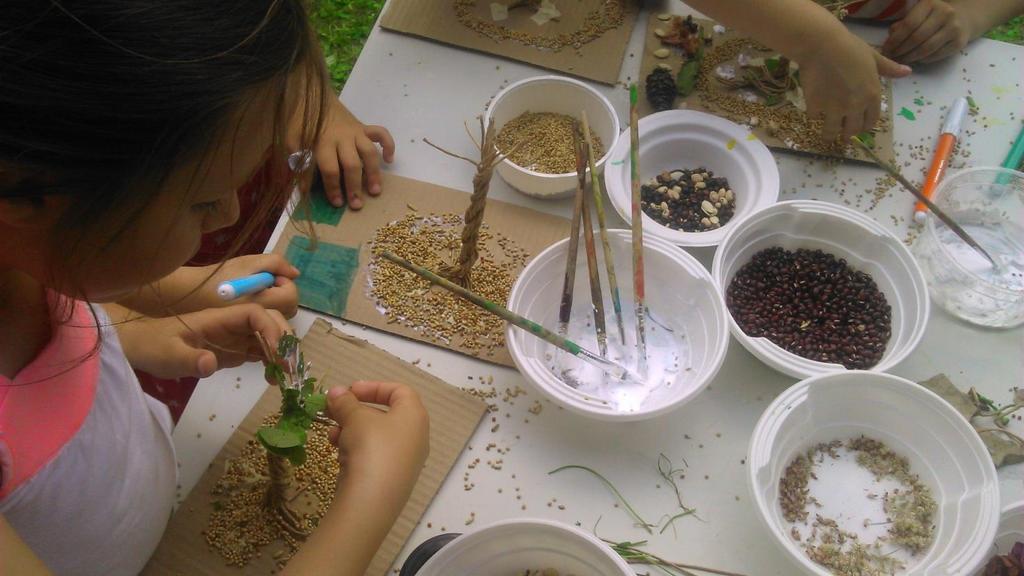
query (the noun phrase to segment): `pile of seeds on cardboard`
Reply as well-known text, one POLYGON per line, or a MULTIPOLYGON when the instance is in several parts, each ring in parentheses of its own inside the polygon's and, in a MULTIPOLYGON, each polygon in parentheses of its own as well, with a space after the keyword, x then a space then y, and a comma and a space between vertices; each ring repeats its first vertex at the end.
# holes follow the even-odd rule
POLYGON ((880 361, 891 335, 891 307, 871 276, 850 267, 845 260, 819 250, 800 249, 793 251, 772 247, 758 252, 736 272, 726 291, 727 307, 741 329, 750 337, 764 337, 788 351, 812 360, 843 365, 850 369, 864 369, 872 367, 880 361))
MULTIPOLYGON (((213 490, 213 510, 203 534, 207 543, 223 557, 228 565, 242 567, 263 554, 262 548, 275 542, 284 544, 272 555, 278 566, 283 566, 298 550, 300 543, 293 535, 282 529, 274 517, 275 511, 265 504, 270 482, 267 469, 266 451, 255 439, 247 442, 240 455, 227 463, 225 473, 217 482, 213 490)), ((302 528, 307 531, 313 530, 325 513, 334 496, 340 467, 336 448, 328 440, 328 426, 314 422, 309 432, 307 444, 307 461, 301 466, 295 467, 293 483, 297 496, 293 506, 306 512, 302 515, 302 528)), ((276 422, 276 414, 264 420, 264 425, 271 426, 276 422)))
MULTIPOLYGON (((770 107, 760 102, 748 100, 730 91, 713 89, 711 85, 715 78, 715 70, 721 64, 736 60, 744 50, 757 50, 762 48, 751 40, 738 38, 724 41, 705 53, 697 81, 697 90, 703 105, 739 123, 765 126, 770 135, 781 138, 791 149, 823 153, 840 154, 847 145, 843 143, 823 141, 820 136, 822 124, 820 119, 810 119, 804 111, 790 105, 770 107)), ((883 114, 876 131, 888 131, 888 116, 883 114)))
MULTIPOLYGON (((378 259, 369 267, 370 295, 389 322, 397 322, 420 333, 431 341, 448 346, 459 346, 475 356, 490 356, 505 346, 505 322, 445 289, 434 287, 426 280, 391 263, 378 259)), ((417 265, 436 271, 457 259, 461 243, 460 236, 463 226, 463 216, 454 214, 432 214, 425 216, 413 212, 378 229, 371 248, 374 254, 388 251, 417 265)), ((480 256, 473 268, 470 280, 472 290, 490 301, 505 306, 514 280, 530 255, 508 238, 490 231, 485 222, 481 229, 478 247, 480 256)))
MULTIPOLYGON (((825 567, 837 576, 886 576, 904 568, 903 562, 892 556, 892 551, 883 549, 884 545, 896 546, 913 556, 921 553, 930 546, 934 537, 934 516, 938 508, 929 488, 911 471, 908 460, 892 451, 881 442, 862 435, 844 442, 839 440, 819 444, 798 455, 787 465, 779 486, 779 497, 784 519, 793 524, 808 524, 808 505, 822 506, 809 491, 810 479, 817 479, 815 468, 827 458, 840 459, 839 449, 845 448, 855 455, 857 464, 872 473, 876 482, 888 479, 897 481, 901 486, 882 495, 885 524, 889 525, 887 535, 869 543, 863 542, 856 533, 843 529, 835 519, 816 514, 810 525, 810 532, 804 538, 796 526, 792 526, 791 537, 801 543, 809 558, 825 567)), ((876 499, 878 495, 868 492, 868 499, 876 499)), ((864 527, 871 525, 870 520, 864 519, 864 527)))
POLYGON ((661 173, 641 187, 641 207, 646 214, 657 222, 675 230, 694 232, 716 229, 726 224, 734 216, 736 205, 736 197, 726 178, 716 177, 713 172, 702 167, 694 170, 684 169, 661 173))
POLYGON ((486 37, 498 42, 510 40, 536 48, 557 52, 567 47, 578 49, 584 45, 600 37, 610 30, 617 28, 623 24, 626 0, 602 0, 599 5, 586 14, 579 28, 575 32, 545 35, 515 29, 478 16, 477 11, 477 0, 454 0, 454 8, 457 19, 463 25, 486 37))
MULTIPOLYGON (((574 173, 576 169, 574 145, 574 135, 578 135, 580 130, 577 120, 570 115, 546 112, 531 112, 527 111, 503 125, 497 137, 497 146, 500 151, 512 150, 508 159, 519 166, 539 172, 554 174, 574 173)), ((591 134, 595 161, 603 156, 604 150, 601 140, 596 134, 591 134)))

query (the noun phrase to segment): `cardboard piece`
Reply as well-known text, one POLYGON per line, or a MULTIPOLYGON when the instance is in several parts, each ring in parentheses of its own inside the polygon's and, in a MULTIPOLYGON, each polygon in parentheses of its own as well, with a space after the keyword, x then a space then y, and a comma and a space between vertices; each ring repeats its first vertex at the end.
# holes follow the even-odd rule
MULTIPOLYGON (((638 112, 643 117, 654 112, 647 99, 645 81, 647 77, 659 63, 665 63, 672 67, 673 78, 678 72, 684 60, 682 51, 677 48, 664 46, 653 30, 660 28, 668 28, 668 23, 658 20, 657 14, 651 14, 648 20, 645 35, 645 44, 638 84, 639 95, 638 112), (653 53, 660 48, 670 48, 670 55, 666 58, 657 58, 653 53)), ((795 150, 786 144, 783 138, 770 135, 766 125, 764 123, 750 128, 751 133, 770 148, 795 152, 816 154, 874 163, 871 159, 858 148, 851 146, 841 155, 830 151, 808 150, 795 150)), ((875 151, 881 159, 891 162, 895 160, 893 129, 892 82, 884 81, 884 94, 889 105, 883 115, 885 129, 878 131, 875 135, 875 151)), ((719 108, 706 105, 697 91, 685 98, 677 98, 676 105, 680 108, 702 111, 726 118, 749 127, 750 118, 737 116, 719 108)), ((731 29, 727 29, 723 34, 713 33, 713 45, 704 49, 711 49, 725 41, 744 36, 731 29)), ((713 79, 709 83, 712 90, 727 92, 729 88, 713 79)), ((715 25, 714 21, 696 18, 693 20, 702 25, 705 30, 710 30, 715 25)))
MULTIPOLYGON (((366 574, 370 576, 385 576, 487 410, 485 403, 364 341, 334 330, 328 322, 318 318, 303 339, 302 349, 314 372, 326 388, 361 380, 401 381, 417 390, 430 416, 430 454, 405 507, 371 562, 366 574)), ((267 391, 232 435, 195 487, 174 514, 156 552, 142 572, 144 576, 182 575, 201 576, 250 574, 270 574, 274 566, 274 543, 265 548, 263 554, 244 568, 228 567, 218 553, 207 545, 201 532, 205 528, 214 499, 211 490, 225 469, 225 461, 237 456, 247 441, 251 440, 263 419, 280 408, 280 391, 268 386, 267 391)))
MULTIPOLYGON (((366 207, 358 212, 345 211, 337 225, 314 224, 321 250, 332 253, 333 266, 305 266, 300 260, 313 254, 292 246, 294 237, 299 244, 305 240, 297 226, 288 225, 272 251, 286 256, 304 272, 299 279, 300 305, 376 329, 435 345, 442 345, 419 332, 396 322, 391 322, 378 310, 375 301, 369 296, 368 267, 372 255, 370 243, 377 229, 404 216, 412 210, 424 215, 450 213, 462 215, 469 204, 470 194, 456 190, 398 176, 384 172, 382 186, 387 192, 378 197, 366 199, 366 207), (347 257, 343 251, 349 251, 353 256, 347 257)), ((533 257, 552 244, 569 236, 569 220, 495 200, 488 200, 484 220, 489 229, 511 239, 533 257)), ((512 367, 513 363, 506 348, 496 349, 492 355, 477 354, 454 343, 443 347, 491 362, 512 367)))
MULTIPOLYGON (((622 24, 597 38, 576 48, 568 46, 558 51, 537 48, 512 39, 498 41, 475 31, 460 22, 456 13, 455 0, 392 0, 380 21, 383 28, 516 60, 607 84, 613 84, 617 82, 629 39, 639 11, 639 4, 633 0, 622 0, 624 13, 622 24)), ((491 0, 479 0, 473 7, 473 15, 482 22, 502 26, 510 30, 549 37, 576 32, 581 28, 587 14, 613 0, 553 0, 561 14, 560 18, 538 26, 531 18, 537 9, 526 6, 509 10, 507 20, 495 22, 491 14, 491 0)), ((505 5, 509 0, 499 0, 505 5)))

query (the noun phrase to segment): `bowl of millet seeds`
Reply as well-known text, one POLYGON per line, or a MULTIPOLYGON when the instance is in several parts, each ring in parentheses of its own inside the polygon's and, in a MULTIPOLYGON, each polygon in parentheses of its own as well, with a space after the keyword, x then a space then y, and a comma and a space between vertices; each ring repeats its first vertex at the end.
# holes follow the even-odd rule
POLYGON ((745 348, 774 370, 799 378, 852 369, 887 371, 907 357, 919 343, 926 328, 930 310, 926 284, 922 272, 907 248, 895 235, 864 214, 836 204, 807 200, 783 201, 734 223, 716 252, 711 272, 729 308, 730 331, 745 348))
MULTIPOLYGON (((639 122, 639 167, 642 180, 641 203, 644 232, 684 247, 718 245, 735 221, 773 204, 778 200, 780 181, 777 167, 768 148, 740 125, 710 114, 687 110, 669 110, 644 117, 639 122)), ((624 132, 613 149, 605 174, 605 185, 611 202, 617 212, 627 223, 631 223, 632 205, 629 134, 624 132)))
POLYGON ((609 100, 595 89, 580 81, 560 76, 549 75, 529 78, 513 83, 499 92, 489 104, 485 117, 485 126, 492 118, 497 131, 497 148, 504 153, 512 152, 495 170, 512 187, 529 196, 545 199, 564 198, 573 194, 577 182, 573 133, 580 130, 581 111, 586 113, 593 140, 595 166, 598 172, 602 171, 611 149, 616 144, 620 129, 618 117, 609 100))
POLYGON ((794 565, 793 573, 821 576, 971 576, 991 556, 1000 516, 999 480, 991 458, 981 438, 960 414, 939 396, 909 380, 877 372, 853 371, 816 376, 799 382, 779 395, 764 412, 753 430, 748 453, 748 480, 757 514, 772 538, 794 565))
POLYGON ((630 566, 606 544, 593 535, 577 528, 554 521, 542 519, 522 518, 502 521, 451 538, 446 534, 426 541, 410 554, 409 559, 401 570, 399 576, 636 576, 630 566), (422 563, 423 552, 429 555, 429 559, 422 563))

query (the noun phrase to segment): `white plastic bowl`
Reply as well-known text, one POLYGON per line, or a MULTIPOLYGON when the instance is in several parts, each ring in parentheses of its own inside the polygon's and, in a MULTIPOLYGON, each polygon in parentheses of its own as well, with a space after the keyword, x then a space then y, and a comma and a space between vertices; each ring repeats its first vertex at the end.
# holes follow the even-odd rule
MULTIPOLYGON (((500 131, 504 124, 525 112, 547 112, 563 114, 579 118, 581 110, 586 112, 591 131, 600 138, 606 153, 595 162, 597 171, 601 171, 615 144, 620 130, 618 117, 608 99, 593 88, 580 81, 565 77, 548 75, 529 78, 513 83, 498 93, 489 106, 485 116, 485 124, 494 119, 496 129, 500 131)), ((497 166, 497 171, 508 184, 527 195, 544 199, 563 198, 572 194, 576 186, 576 173, 550 174, 534 171, 517 165, 506 159, 497 166)))
POLYGON ((997 554, 1009 554, 1015 542, 1024 542, 1024 499, 1004 507, 1001 516, 995 539, 986 559, 978 568, 976 576, 982 576, 984 567, 990 558, 997 554))
POLYGON ((561 575, 612 576, 635 576, 628 564, 595 536, 564 524, 542 519, 516 519, 499 522, 459 536, 443 547, 417 572, 417 576, 520 576, 528 569, 556 569, 561 575))
MULTIPOLYGON (((780 179, 777 166, 769 150, 759 139, 748 139, 750 132, 741 126, 723 118, 702 112, 686 110, 669 110, 644 117, 638 122, 640 149, 639 153, 640 177, 645 182, 661 172, 702 167, 711 170, 718 177, 726 177, 736 196, 736 211, 732 219, 720 228, 703 232, 688 232, 671 229, 643 214, 642 219, 645 232, 681 246, 713 246, 718 244, 738 220, 778 201, 780 179)), ((612 205, 627 223, 631 223, 630 139, 627 129, 618 140, 605 172, 605 183, 612 205)))
MULTIPOLYGON (((897 237, 870 218, 856 211, 831 203, 807 200, 796 200, 778 203, 737 222, 723 240, 714 257, 712 273, 723 296, 736 273, 756 253, 773 246, 794 250, 800 248, 819 249, 844 259, 855 269, 870 274, 891 307, 891 336, 881 360, 870 370, 882 372, 890 370, 912 352, 924 334, 930 310, 926 283, 918 264, 907 248, 897 237)), ((730 313, 729 320, 731 332, 744 347, 770 367, 796 378, 803 378, 846 369, 840 365, 811 360, 787 351, 764 337, 752 338, 746 335, 730 313)))
MULTIPOLYGON (((680 248, 657 238, 645 238, 644 251, 648 308, 657 320, 680 334, 685 333, 684 344, 676 351, 680 358, 680 369, 668 385, 659 385, 634 411, 623 411, 567 385, 548 368, 545 356, 555 351, 552 345, 520 329, 510 326, 506 338, 511 355, 520 372, 550 399, 564 408, 602 420, 626 421, 652 418, 683 405, 704 389, 717 373, 724 360, 729 340, 724 302, 715 287, 710 275, 699 262, 680 248)), ((528 264, 512 288, 509 299, 509 309, 552 329, 556 328, 566 261, 568 238, 543 251, 528 264)), ((609 230, 627 332, 635 333, 635 320, 633 315, 631 238, 629 230, 609 230)), ((580 242, 575 288, 576 315, 583 307, 589 307, 589 286, 583 242, 580 242)), ((607 286, 603 285, 609 334, 616 330, 613 311, 607 295, 607 286)), ((590 340, 578 340, 579 344, 594 350, 593 336, 589 335, 590 340)), ((604 271, 603 254, 598 249, 599 268, 604 271)))
MULTIPOLYGON (((776 543, 806 575, 829 576, 829 572, 806 557, 799 543, 792 539, 778 499, 779 485, 787 465, 799 454, 821 442, 844 440, 863 434, 880 441, 909 460, 912 469, 931 490, 937 505, 935 538, 931 547, 910 562, 903 573, 918 576, 969 576, 988 558, 999 520, 1000 502, 998 479, 989 452, 970 424, 939 396, 910 381, 891 375, 860 370, 819 376, 799 382, 782 393, 763 413, 753 432, 748 455, 750 488, 758 513, 776 543)), ((838 499, 851 492, 863 499, 859 484, 837 486, 833 498, 838 499)))

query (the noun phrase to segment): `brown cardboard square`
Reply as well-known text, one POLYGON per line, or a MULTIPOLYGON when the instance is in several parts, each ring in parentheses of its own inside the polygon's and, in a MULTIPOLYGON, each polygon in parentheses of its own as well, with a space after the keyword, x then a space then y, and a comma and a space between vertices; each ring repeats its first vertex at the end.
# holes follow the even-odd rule
MULTIPOLYGON (((302 347, 306 360, 312 363, 313 372, 327 388, 339 385, 348 385, 357 380, 396 381, 406 383, 417 390, 430 416, 430 454, 407 504, 374 557, 366 574, 370 576, 385 576, 485 413, 486 405, 481 401, 366 342, 333 329, 328 322, 318 319, 303 339, 302 347)), ((192 491, 174 514, 156 552, 142 572, 144 576, 182 575, 197 576, 256 574, 270 574, 274 566, 273 554, 279 544, 268 545, 261 555, 244 568, 228 567, 219 555, 207 545, 201 532, 205 528, 214 500, 211 490, 224 470, 226 461, 238 455, 246 442, 252 439, 262 420, 280 408, 280 392, 275 386, 269 388, 232 435, 192 491)))
MULTIPOLYGON (((645 80, 660 62, 672 66, 673 74, 678 72, 683 61, 682 50, 671 48, 669 57, 662 59, 654 56, 654 51, 664 47, 653 31, 660 27, 665 28, 668 24, 657 19, 658 14, 650 14, 645 35, 645 45, 638 82, 639 95, 638 110, 641 117, 654 112, 646 98, 645 80)), ((751 133, 770 148, 788 151, 838 157, 866 162, 873 162, 858 148, 850 146, 841 156, 829 151, 825 152, 813 150, 792 150, 783 139, 769 134, 767 126, 761 124, 751 128, 751 133)), ((890 105, 882 116, 888 120, 883 124, 888 128, 878 131, 875 135, 875 151, 882 160, 893 162, 895 157, 893 130, 892 87, 890 82, 884 82, 885 95, 890 105)), ((698 93, 695 92, 686 98, 677 99, 677 107, 711 113, 745 125, 750 125, 750 118, 736 116, 718 108, 706 106, 698 93)), ((744 37, 732 29, 727 29, 723 34, 713 33, 713 45, 735 38, 744 37)), ((694 18, 707 31, 715 25, 714 21, 694 18)), ((712 89, 724 91, 729 90, 714 80, 711 84, 712 89)))
MULTIPOLYGON (((468 206, 470 197, 468 193, 390 174, 384 172, 382 185, 386 192, 380 196, 366 198, 365 208, 358 212, 346 211, 336 225, 317 223, 315 228, 319 241, 358 250, 358 264, 340 316, 346 320, 398 335, 447 348, 501 365, 514 366, 506 348, 494 350, 493 355, 476 354, 455 344, 447 345, 434 341, 421 332, 389 320, 378 309, 368 292, 368 264, 372 258, 370 243, 378 228, 403 217, 412 210, 424 215, 451 213, 462 215, 468 206)), ((495 200, 488 200, 484 220, 489 229, 514 241, 532 257, 554 243, 569 236, 569 222, 565 219, 495 200)), ((300 305, 334 316, 338 308, 330 303, 322 303, 300 291, 300 305)), ((301 238, 301 231, 295 226, 289 225, 272 251, 284 255, 295 236, 301 238)))
MULTIPOLYGON (((608 2, 623 1, 624 16, 622 25, 577 48, 569 46, 558 51, 544 50, 512 40, 497 41, 473 30, 461 23, 456 14, 454 0, 392 0, 380 21, 383 28, 520 61, 607 84, 616 84, 631 33, 636 21, 639 5, 635 0, 555 0, 555 4, 562 15, 558 21, 551 21, 540 27, 530 19, 533 10, 522 8, 509 11, 509 18, 501 23, 512 30, 547 36, 572 33, 580 29, 587 13, 608 2)), ((490 12, 491 0, 476 1, 474 15, 487 22, 493 22, 490 12)))

